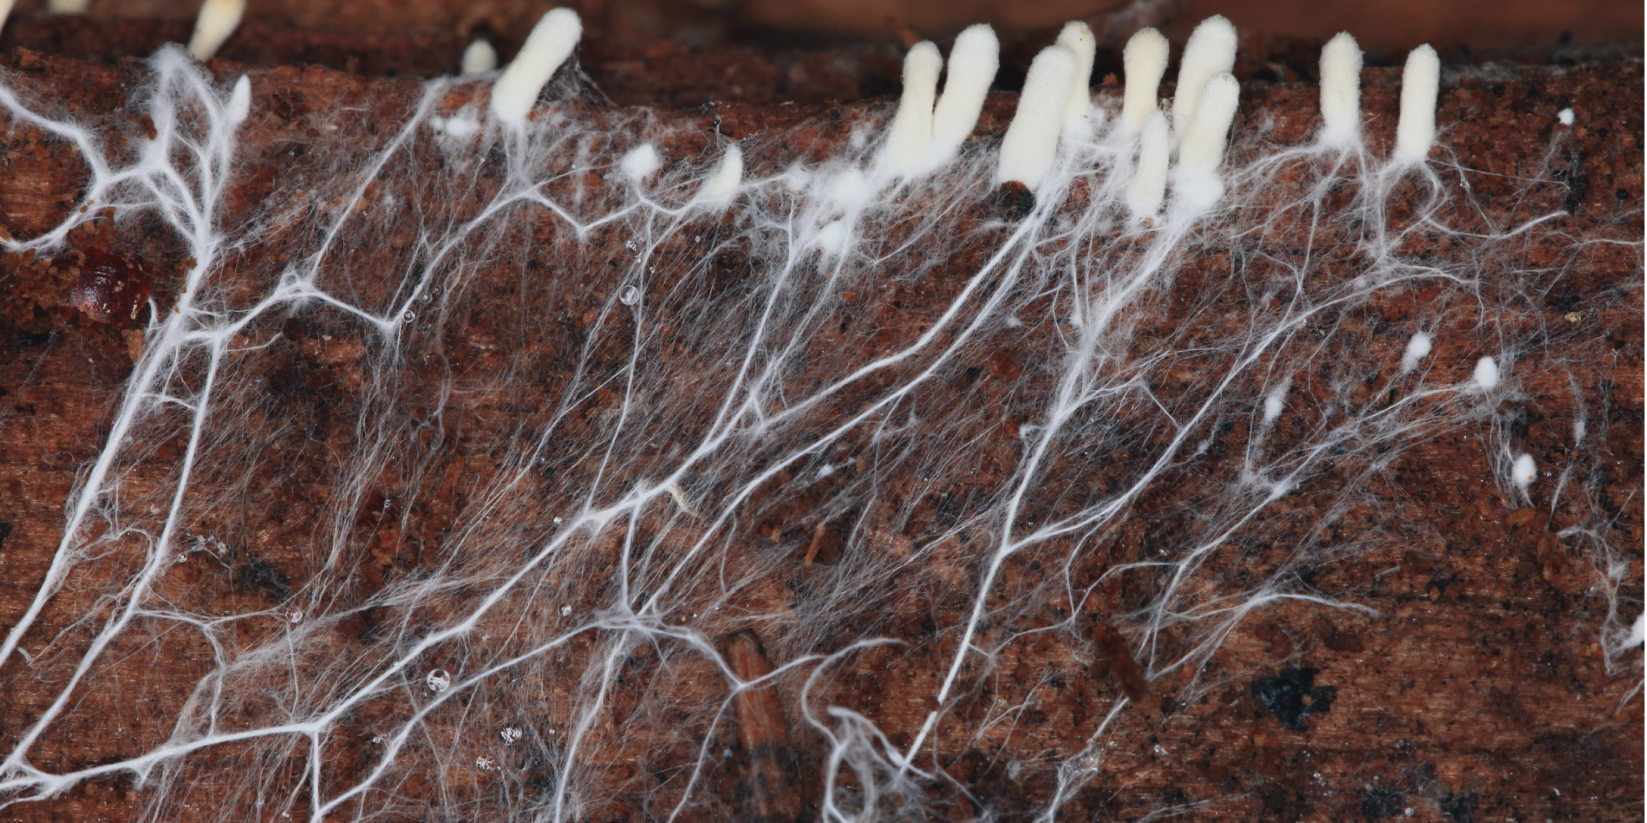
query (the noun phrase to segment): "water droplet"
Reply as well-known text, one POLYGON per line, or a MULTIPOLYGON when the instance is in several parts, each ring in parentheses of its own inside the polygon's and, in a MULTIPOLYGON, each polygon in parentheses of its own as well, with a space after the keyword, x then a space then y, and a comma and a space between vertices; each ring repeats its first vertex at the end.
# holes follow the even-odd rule
POLYGON ((414 311, 407 309, 402 316, 402 320, 409 323, 415 321, 416 315, 414 311))
POLYGON ((621 291, 619 300, 625 305, 634 306, 640 301, 640 290, 634 286, 627 286, 621 291))
POLYGON ((429 672, 426 677, 426 685, 432 692, 437 693, 443 692, 450 686, 451 678, 450 674, 443 669, 436 669, 429 672))
POLYGON ((500 736, 505 744, 511 744, 519 740, 523 734, 522 730, 516 727, 506 727, 500 731, 500 736))

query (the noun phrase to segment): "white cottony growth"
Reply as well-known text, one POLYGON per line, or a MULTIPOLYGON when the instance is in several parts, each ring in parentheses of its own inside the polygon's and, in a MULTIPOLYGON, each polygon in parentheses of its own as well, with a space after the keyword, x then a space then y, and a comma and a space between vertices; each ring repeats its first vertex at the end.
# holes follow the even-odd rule
POLYGON ((620 162, 620 166, 626 178, 635 182, 640 182, 655 173, 662 165, 662 160, 656 148, 650 143, 645 143, 625 153, 620 162))
POLYGON ((1473 372, 1472 381, 1475 387, 1482 392, 1490 392, 1496 388, 1500 381, 1500 371, 1494 359, 1490 356, 1484 356, 1478 360, 1473 372))
POLYGON ((880 156, 883 169, 891 174, 901 176, 911 174, 929 151, 932 137, 936 89, 943 62, 938 48, 932 42, 922 41, 912 46, 905 58, 903 68, 903 89, 896 113, 887 134, 880 156))
POLYGON ((581 20, 573 9, 557 8, 544 14, 527 37, 520 50, 493 85, 490 105, 493 115, 505 124, 517 128, 524 124, 542 90, 557 70, 571 55, 582 36, 581 20))
POLYGON ((1151 114, 1159 109, 1159 86, 1168 64, 1169 56, 1169 42, 1159 31, 1153 28, 1144 28, 1133 35, 1123 49, 1124 93, 1120 122, 1128 134, 1137 134, 1143 131, 1151 114))
POLYGON ((1626 647, 1633 647, 1643 645, 1647 640, 1647 610, 1638 615, 1625 641, 1626 647))
POLYGON ((204 61, 212 58, 237 27, 245 10, 246 0, 204 0, 197 17, 194 30, 187 48, 189 54, 197 60, 204 61))
POLYGON ((1511 470, 1512 479, 1517 488, 1525 493, 1529 487, 1537 478, 1536 460, 1529 454, 1523 453, 1515 458, 1511 470))
POLYGON ((1076 59, 1074 73, 1065 113, 1066 127, 1079 129, 1089 121, 1092 104, 1090 88, 1092 69, 1095 57, 1096 40, 1088 24, 1082 20, 1066 23, 1055 42, 1069 49, 1076 59))
POLYGON ((1360 76, 1363 64, 1363 54, 1356 41, 1348 32, 1340 32, 1323 47, 1320 60, 1320 107, 1323 123, 1321 138, 1324 143, 1337 146, 1359 144, 1361 133, 1360 76))
POLYGON ((1195 116, 1179 147, 1179 161, 1174 191, 1192 208, 1199 209, 1209 207, 1222 196, 1223 188, 1219 170, 1222 163, 1228 136, 1239 102, 1239 83, 1230 74, 1219 74, 1208 81, 1203 88, 1195 116))
POLYGON ((1037 190, 1052 165, 1062 127, 1064 113, 1078 61, 1073 52, 1060 44, 1044 48, 1034 59, 1028 71, 1013 119, 1001 143, 996 176, 997 183, 1021 182, 1032 192, 1037 190))
MULTIPOLYGON (((948 162, 894 187, 875 173, 885 121, 856 107, 726 143, 699 112, 607 106, 575 71, 555 79, 557 102, 509 129, 487 113, 491 84, 456 78, 354 84, 346 97, 266 128, 265 98, 285 81, 265 68, 219 77, 174 45, 130 68, 126 105, 92 118, 54 98, 51 82, 26 72, 0 74, 0 116, 85 165, 73 206, 36 236, 0 238, 7 259, 69 255, 90 235, 159 259, 169 281, 117 397, 63 505, 58 544, 25 612, 1 628, 0 670, 22 684, 0 698, 0 816, 91 782, 132 780, 132 815, 143 820, 579 820, 637 814, 680 821, 752 819, 737 740, 763 723, 790 730, 771 750, 806 765, 797 803, 823 821, 940 818, 958 806, 980 819, 1064 819, 1128 764, 1105 758, 1131 734, 1161 732, 1163 758, 1194 744, 1112 689, 1102 691, 1075 743, 1022 713, 1070 705, 1045 680, 1091 648, 1087 611, 1118 583, 1130 593, 1106 617, 1152 689, 1202 719, 1228 676, 1203 668, 1225 650, 1241 668, 1268 664, 1228 641, 1279 604, 1304 621, 1345 609, 1379 627, 1379 568, 1454 519, 1417 522, 1402 482, 1427 443, 1481 451, 1501 489, 1514 497, 1515 455, 1535 451, 1564 546, 1609 575, 1594 593, 1617 607, 1603 627, 1609 671, 1640 665, 1639 646, 1620 652, 1637 605, 1610 495, 1621 426, 1582 423, 1603 323, 1556 324, 1536 296, 1563 293, 1575 271, 1640 267, 1633 222, 1549 218, 1567 189, 1550 175, 1548 135, 1507 134, 1489 199, 1464 154, 1426 174, 1310 140, 1281 146, 1273 128, 1192 130, 1174 177, 1167 114, 1147 105, 1137 131, 1057 146, 1028 213, 997 210, 998 133, 959 148, 978 115, 958 108, 948 162), (117 757, 75 762, 55 750, 88 720, 130 732, 117 757), (1027 788, 995 801, 948 769, 979 751, 1027 788), (864 671, 932 718, 858 712, 864 671), (751 629, 762 637, 770 673, 734 665, 726 638, 751 629), (1513 357, 1488 395, 1453 351, 1513 357), (1166 182, 1176 198, 1222 191, 1214 209, 1162 208, 1166 182), (752 688, 778 697, 785 715, 747 718, 752 688), (1151 509, 1144 551, 1113 549, 1151 509)), ((1583 294, 1585 317, 1635 317, 1640 268, 1583 294)), ((981 99, 996 57, 986 28, 988 62, 969 87, 959 42, 945 100, 981 99)), ((1202 126, 1240 95, 1231 78, 1203 84, 1202 126)), ((1047 103, 1043 133, 1057 134, 1073 88, 1047 103)), ((1353 798, 1356 776, 1327 775, 1322 789, 1353 798)))
POLYGON ((244 122, 249 115, 251 102, 251 91, 249 78, 245 75, 241 75, 233 87, 226 112, 227 117, 231 125, 238 125, 244 122))
POLYGON ((992 28, 986 24, 976 24, 962 31, 957 37, 951 51, 943 93, 935 105, 931 135, 931 146, 927 165, 934 168, 950 161, 976 126, 989 89, 999 68, 999 42, 992 28))
POLYGON ((1136 219, 1155 217, 1164 199, 1168 173, 1170 149, 1168 127, 1164 113, 1157 109, 1148 113, 1142 131, 1137 162, 1127 188, 1126 201, 1131 216, 1136 219))
POLYGON ((1436 133, 1436 108, 1439 88, 1440 66, 1439 57, 1432 47, 1426 43, 1410 52, 1403 73, 1396 144, 1392 159, 1404 163, 1422 162, 1429 152, 1434 142, 1436 133))
POLYGON ((1576 118, 1573 109, 1569 108, 1562 108, 1558 113, 1557 117, 1558 121, 1561 125, 1571 127, 1574 123, 1576 118))
POLYGON ((1201 22, 1192 33, 1182 54, 1173 101, 1171 125, 1175 140, 1182 140, 1191 128, 1202 100, 1203 89, 1215 76, 1228 73, 1233 69, 1238 43, 1237 33, 1232 23, 1222 15, 1215 15, 1201 22))
POLYGON ((498 55, 492 44, 484 38, 480 38, 473 41, 466 47, 461 59, 461 73, 466 76, 485 74, 496 70, 498 63, 498 55))
POLYGON ((1432 336, 1428 333, 1421 331, 1413 334, 1409 341, 1402 358, 1401 365, 1401 370, 1403 374, 1411 373, 1417 366, 1419 362, 1429 355, 1432 349, 1432 336))
POLYGON ((743 154, 739 144, 733 143, 727 146, 721 159, 698 193, 697 202, 703 205, 712 206, 724 205, 737 193, 742 183, 744 169, 743 154))

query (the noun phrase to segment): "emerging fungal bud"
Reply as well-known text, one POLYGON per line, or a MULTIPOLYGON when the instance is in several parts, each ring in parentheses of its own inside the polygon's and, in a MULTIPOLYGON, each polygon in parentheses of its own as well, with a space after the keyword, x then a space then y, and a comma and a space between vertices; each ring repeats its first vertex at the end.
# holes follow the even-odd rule
POLYGON ((1432 348, 1432 338, 1430 334, 1421 331, 1413 334, 1408 343, 1401 362, 1401 370, 1403 374, 1411 373, 1420 361, 1430 353, 1432 348))
POLYGON ((724 205, 736 194, 742 183, 743 171, 743 159, 741 149, 737 143, 731 143, 727 148, 719 164, 702 186, 697 197, 698 203, 702 205, 724 205))
POLYGON ((227 118, 231 124, 237 126, 245 121, 249 115, 250 105, 250 87, 249 78, 245 75, 241 75, 237 80, 232 90, 226 109, 227 118))
POLYGON ((923 41, 914 45, 906 55, 903 72, 903 90, 898 107, 880 154, 880 162, 885 170, 895 175, 904 176, 913 172, 929 150, 933 130, 934 104, 938 79, 943 63, 939 50, 932 42, 923 41))
POLYGON ((1214 15, 1201 22, 1191 34, 1183 53, 1173 102, 1171 125, 1176 139, 1182 139, 1191 127, 1202 98, 1202 90, 1215 75, 1229 72, 1233 69, 1237 46, 1237 33, 1232 23, 1221 15, 1214 15))
POLYGON ((1155 216, 1163 202, 1169 163, 1169 135, 1165 114, 1157 109, 1148 113, 1142 131, 1138 158, 1133 177, 1129 182, 1126 194, 1127 204, 1133 218, 1140 220, 1155 216))
POLYGON ((1066 124, 1077 125, 1088 120, 1092 105, 1090 89, 1092 69, 1095 57, 1096 39, 1087 23, 1078 20, 1066 23, 1055 42, 1069 49, 1077 60, 1064 117, 1066 124))
POLYGON ((1159 85, 1166 69, 1169 57, 1169 45, 1167 39, 1155 28, 1145 28, 1134 34, 1123 49, 1123 63, 1125 79, 1125 89, 1121 117, 1122 125, 1128 135, 1135 135, 1146 129, 1146 123, 1152 113, 1158 110, 1158 97, 1159 85))
POLYGON ((236 28, 245 10, 246 0, 205 0, 200 9, 192 36, 187 48, 188 53, 196 60, 203 61, 211 59, 236 28))
POLYGON ((640 182, 654 173, 660 168, 662 163, 661 158, 653 144, 647 143, 632 149, 624 155, 620 162, 620 166, 626 178, 633 182, 640 182))
POLYGON ((575 11, 567 8, 556 8, 544 14, 528 36, 517 55, 493 85, 490 106, 492 113, 505 124, 515 127, 523 126, 538 96, 556 71, 570 56, 581 38, 582 30, 581 21, 575 11))
POLYGON ((1511 471, 1512 480, 1520 491, 1526 492, 1528 488, 1537 478, 1537 472, 1535 459, 1530 454, 1522 453, 1514 460, 1511 471))
POLYGON ((1341 32, 1330 40, 1322 50, 1320 61, 1320 108, 1324 124, 1321 134, 1322 142, 1332 145, 1353 145, 1361 140, 1360 76, 1363 64, 1363 54, 1353 36, 1346 32, 1341 32))
POLYGON ((1396 145, 1393 159, 1402 163, 1421 163, 1433 145, 1436 131, 1436 105, 1438 94, 1440 65, 1438 54, 1426 43, 1410 52, 1403 75, 1396 145))
POLYGON ((467 46, 461 58, 461 73, 466 76, 486 74, 496 70, 498 63, 498 57, 495 49, 489 41, 483 38, 478 38, 467 46))
POLYGON ((937 167, 951 160, 975 127, 991 84, 999 67, 999 43, 991 27, 986 24, 976 24, 962 31, 957 37, 950 54, 945 88, 934 109, 928 167, 937 167))
POLYGON ((1474 370, 1473 377, 1473 383, 1480 391, 1489 392, 1496 388, 1500 381, 1500 372, 1493 357, 1488 356, 1480 358, 1474 370))
POLYGON ((1015 115, 1001 143, 996 183, 1020 182, 1032 192, 1037 191, 1053 163, 1066 107, 1078 62, 1074 53, 1062 45, 1052 45, 1042 50, 1034 59, 1028 71, 1015 115))
POLYGON ((1223 187, 1218 173, 1227 143, 1227 134, 1232 124, 1239 100, 1239 84, 1231 74, 1223 73, 1213 77, 1205 84, 1188 129, 1183 136, 1179 151, 1179 167, 1178 190, 1190 205, 1200 208, 1208 207, 1222 196, 1223 187))

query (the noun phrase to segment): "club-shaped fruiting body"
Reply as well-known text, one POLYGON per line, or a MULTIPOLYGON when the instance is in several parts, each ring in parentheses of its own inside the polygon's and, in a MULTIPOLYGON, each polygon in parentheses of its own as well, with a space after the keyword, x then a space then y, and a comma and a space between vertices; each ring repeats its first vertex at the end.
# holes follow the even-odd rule
POLYGON ((1073 21, 1066 24, 1055 42, 1069 49, 1076 59, 1076 64, 1065 113, 1065 124, 1076 125, 1088 121, 1091 108, 1090 83, 1096 48, 1096 40, 1088 24, 1082 21, 1073 21))
POLYGON ((241 75, 233 87, 226 111, 227 117, 230 123, 237 126, 245 121, 249 115, 250 107, 250 87, 249 78, 245 75, 241 75))
POLYGON ((1515 458, 1511 471, 1512 479, 1518 489, 1524 492, 1537 478, 1536 460, 1529 454, 1523 453, 1515 458))
POLYGON ((1155 28, 1145 28, 1134 34, 1123 48, 1123 64, 1125 87, 1121 116, 1122 126, 1128 135, 1136 135, 1143 131, 1151 114, 1159 109, 1158 99, 1159 85, 1168 64, 1169 46, 1167 39, 1155 28))
POLYGON ((1500 380, 1500 371, 1494 359, 1490 356, 1483 356, 1477 363, 1473 373, 1473 382, 1476 388, 1484 392, 1489 392, 1496 388, 1500 380))
POLYGON ((1433 48, 1426 43, 1409 53, 1403 75, 1396 145, 1393 155, 1396 162, 1417 163, 1424 159, 1434 142, 1436 127, 1435 121, 1440 69, 1439 57, 1433 48))
POLYGON ((999 42, 991 27, 986 24, 977 24, 962 31, 957 37, 950 53, 945 88, 934 109, 929 153, 927 163, 931 167, 939 166, 953 158, 976 125, 989 89, 999 67, 999 42))
POLYGON ((1361 134, 1360 75, 1363 65, 1363 54, 1353 36, 1346 32, 1340 32, 1323 47, 1320 60, 1320 106, 1323 122, 1320 138, 1324 144, 1339 146, 1352 145, 1359 142, 1361 134))
POLYGON ((742 184, 743 172, 743 157, 739 144, 731 143, 727 148, 719 164, 704 183, 697 196, 697 201, 700 205, 715 206, 727 204, 742 184))
POLYGON ((1405 350, 1401 363, 1401 370, 1403 374, 1411 373, 1417 366, 1419 362, 1431 352, 1432 346, 1432 338, 1430 334, 1422 331, 1413 334, 1405 350))
POLYGON ((473 40, 466 48, 461 59, 461 74, 466 75, 475 75, 489 73, 497 69, 498 58, 495 48, 485 38, 473 40))
POLYGON ((1232 71, 1237 47, 1237 33, 1232 23, 1221 15, 1215 15, 1200 23, 1190 36, 1182 56, 1173 102, 1171 125, 1176 139, 1181 140, 1193 126, 1193 121, 1201 101, 1202 90, 1214 76, 1232 71))
POLYGON ((1015 114, 1001 142, 996 183, 1019 182, 1033 192, 1038 190, 1053 162, 1071 87, 1074 82, 1078 59, 1067 47, 1055 44, 1044 49, 1035 57, 1028 71, 1015 114))
POLYGON ((534 27, 517 55, 505 69, 493 86, 490 105, 492 113, 505 124, 518 127, 524 124, 543 87, 571 54, 581 38, 581 20, 572 9, 558 8, 546 13, 534 27))
POLYGON ((1138 159, 1132 179, 1128 183, 1126 194, 1127 205, 1133 218, 1139 220, 1156 216, 1164 199, 1170 154, 1169 131, 1165 114, 1158 109, 1148 113, 1142 128, 1138 159))
POLYGON ((1193 117, 1179 147, 1179 173, 1176 183, 1176 192, 1192 207, 1203 208, 1217 201, 1224 193, 1219 172, 1227 142, 1227 134, 1233 122, 1239 99, 1239 83, 1229 73, 1221 73, 1208 80, 1204 86, 1193 117))
POLYGON ((937 83, 942 67, 942 58, 937 46, 925 40, 912 46, 903 63, 903 89, 899 104, 881 151, 880 162, 884 170, 894 175, 903 176, 913 173, 927 153, 931 142, 937 83))
POLYGON ((48 0, 46 7, 49 14, 85 14, 88 10, 91 0, 48 0))
POLYGON ((238 25, 245 10, 246 0, 205 0, 198 15, 192 36, 187 48, 190 55, 197 60, 204 61, 214 56, 238 25))
POLYGON ((13 7, 15 0, 0 0, 0 32, 3 32, 5 23, 13 7))
POLYGON ((627 152, 620 161, 620 166, 626 178, 634 182, 640 182, 654 173, 661 167, 662 163, 661 157, 654 146, 649 143, 645 143, 627 152))

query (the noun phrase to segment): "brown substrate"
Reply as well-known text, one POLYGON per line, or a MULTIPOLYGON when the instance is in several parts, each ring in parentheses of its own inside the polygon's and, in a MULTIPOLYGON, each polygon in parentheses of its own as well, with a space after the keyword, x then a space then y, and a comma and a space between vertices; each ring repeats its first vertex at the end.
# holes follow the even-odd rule
MULTIPOLYGON (((1035 600, 1047 610, 996 634, 1074 617, 1087 637, 1047 631, 1010 644, 936 740, 951 776, 992 809, 1012 811, 1044 801, 1052 787, 1044 775, 1020 780, 1013 764, 1077 752, 1119 694, 1138 701, 1114 723, 1100 777, 1067 803, 1068 819, 1133 819, 1171 809, 1205 820, 1400 818, 1410 807, 1414 820, 1629 820, 1641 817, 1642 698, 1621 702, 1641 669, 1609 676, 1596 637, 1608 607, 1587 544, 1557 535, 1576 522, 1606 521, 1605 541, 1625 550, 1624 600, 1642 601, 1643 346, 1639 246, 1601 245, 1504 324, 1550 326, 1542 359, 1565 364, 1562 373, 1524 373, 1519 438, 1544 466, 1561 463, 1581 408, 1604 458, 1588 468, 1595 498, 1533 511, 1505 500, 1476 431, 1452 430, 1409 450, 1377 480, 1380 508, 1353 509, 1326 535, 1295 534, 1289 523, 1312 523, 1331 490, 1311 487, 1274 505, 1252 551, 1258 563, 1309 542, 1367 547, 1349 558, 1298 571, 1314 589, 1374 608, 1378 616, 1277 604, 1242 623, 1200 677, 1212 686, 1186 706, 1172 700, 1188 676, 1146 686, 1103 615, 1140 603, 1150 585, 1105 587, 1085 604, 1035 600), (993 707, 1026 704, 1034 705, 1013 723, 989 723, 993 707)), ((160 226, 93 223, 57 255, 0 257, 0 628, 14 625, 36 591, 61 536, 64 502, 84 465, 103 447, 109 416, 133 361, 133 322, 95 322, 68 302, 83 250, 115 250, 142 264, 165 311, 190 261, 160 226)), ((1642 235, 1642 65, 1623 60, 1563 68, 1513 68, 1472 73, 1447 86, 1439 121, 1479 200, 1523 191, 1516 179, 1543 175, 1559 109, 1577 111, 1552 202, 1498 203, 1505 225, 1564 205, 1571 236, 1642 235)), ((295 425, 284 492, 221 515, 215 531, 236 535, 219 566, 199 560, 173 574, 167 592, 206 597, 223 612, 271 607, 308 582, 298 534, 338 491, 302 465, 347 442, 349 405, 328 410, 326 398, 359 381, 362 352, 336 341, 323 320, 272 327, 266 367, 271 397, 304 410, 295 425)), ((932 707, 925 702, 957 641, 954 635, 978 572, 959 545, 935 551, 886 611, 856 628, 909 643, 857 657, 832 692, 906 746, 932 707)), ((868 106, 821 103, 893 77, 896 55, 870 50, 841 58, 839 76, 808 68, 789 92, 738 95, 698 77, 624 92, 611 63, 592 76, 615 101, 698 104, 706 86, 738 101, 650 114, 663 123, 736 138, 783 135, 753 166, 770 172, 797 155, 828 153, 868 106)), ((33 764, 54 770, 128 758, 165 736, 168 718, 209 665, 199 642, 176 639, 118 651, 121 688, 85 692, 66 732, 40 745, 33 764)), ((386 475, 373 500, 421 499, 401 525, 362 523, 356 597, 442 561, 431 553, 466 505, 462 491, 501 470, 498 455, 455 448, 430 479, 386 475)), ((286 147, 316 141, 312 113, 321 107, 376 106, 394 123, 417 82, 306 68, 257 70, 247 146, 286 147)), ((804 513, 827 489, 760 502, 733 552, 794 554, 787 571, 751 586, 751 612, 799 602, 836 561, 842 538, 804 513)), ((76 201, 86 170, 67 148, 19 126, 5 134, 0 223, 12 237, 30 237, 58 223, 76 201)), ((4 69, 80 114, 141 134, 143 113, 122 108, 147 71, 135 62, 99 65, 17 51, 4 55, 4 69)), ((944 387, 999 413, 1001 431, 977 450, 984 476, 1015 459, 1011 391, 1030 357, 998 341, 944 387)), ((1187 531, 1198 477, 1184 476, 1184 496, 1147 498, 1088 555, 1093 562, 1147 559, 1187 531)), ((956 296, 963 273, 939 271, 922 283, 861 296, 851 315, 870 317, 880 339, 904 339, 956 296)), ((16 821, 133 819, 148 792, 122 776, 3 811, 16 821)), ((1468 301, 1464 295, 1414 290, 1346 319, 1321 362, 1356 361, 1361 346, 1396 346, 1393 325, 1434 300, 1468 301)), ((1257 81, 1244 90, 1242 130, 1270 117, 1278 144, 1301 143, 1314 121, 1313 87, 1257 81)), ((0 750, 59 692, 18 658, 0 673, 0 750)), ((452 443, 505 441, 536 395, 469 401, 449 413, 452 443)), ((273 149, 240 168, 225 221, 241 219, 299 163, 273 149)), ((651 780, 633 761, 664 734, 610 730, 604 772, 615 787, 651 780)), ((1214 251, 1184 267, 1163 305, 1201 305, 1199 295, 1219 292, 1229 264, 1214 251)), ((94 579, 66 591, 24 643, 33 650, 61 632, 72 647, 94 579)), ((536 237, 534 262, 601 294, 602 255, 556 256, 565 239, 536 237)), ((948 496, 907 502, 901 533, 876 536, 890 552, 945 528, 948 496)), ((370 711, 342 724, 335 771, 357 774, 369 756, 370 711)), ((999 589, 1011 597, 1036 591, 1051 573, 1027 555, 1009 564, 999 589)), ((577 350, 559 342, 529 363, 549 395, 577 350)), ((534 305, 546 322, 581 334, 591 321, 589 305, 534 305)), ((497 340, 451 340, 454 362, 482 368, 499 357, 497 340)), ((816 742, 797 722, 795 682, 779 683, 798 757, 815 757, 816 742)), ((638 789, 592 811, 593 819, 639 819, 650 789, 638 789)), ((1368 111, 1394 111, 1395 74, 1376 70, 1368 76, 1368 111)), ((727 767, 708 776, 698 790, 723 799, 743 796, 742 771, 727 767)), ((669 683, 693 697, 725 690, 718 673, 688 671, 669 683)), ((324 139, 370 147, 387 140, 356 117, 324 139)), ((1015 99, 996 93, 978 131, 1002 132, 1015 99)), ((564 726, 568 695, 545 686, 543 724, 564 726)), ((570 465, 543 486, 548 497, 577 487, 583 467, 570 465)), ((247 271, 274 264, 284 238, 240 261, 247 271)), ((876 339, 827 340, 844 363, 876 339)), ((1458 354, 1436 380, 1463 380, 1473 358, 1458 354)), ((1564 252, 1535 246, 1516 262, 1535 268, 1564 252)), ((132 570, 130 558, 110 557, 96 573, 110 579, 132 570)), ((163 483, 162 470, 130 480, 134 496, 163 483)), ((730 294, 748 274, 731 265, 716 270, 730 294)), ((529 298, 477 294, 474 310, 529 298)), ((1160 340, 1179 333, 1171 312, 1154 320, 1160 340)), ((1373 145, 1387 145, 1393 122, 1374 120, 1373 145)), ((671 156, 691 156, 707 138, 665 147, 671 156)), ((179 805, 167 817, 184 822, 211 812, 179 805)), ((409 782, 403 795, 436 794, 439 787, 409 782)), ((655 64, 637 56, 636 77, 656 77, 655 64)), ((181 446, 168 441, 153 459, 163 466, 181 446)), ((634 677, 659 676, 637 652, 634 677)), ((764 650, 781 666, 781 643, 767 637, 764 650)), ((578 424, 598 428, 602 410, 592 407, 578 424)), ((251 624, 247 644, 279 629, 251 624)), ((349 642, 364 642, 378 627, 362 624, 349 642)), ((956 220, 985 221, 985 203, 956 220)), ((1450 314, 1460 328, 1490 319, 1450 314)), ((625 116, 589 104, 590 118, 625 116)), ((755 71, 729 62, 723 78, 755 71)), ((221 78, 245 68, 217 62, 221 78)))

